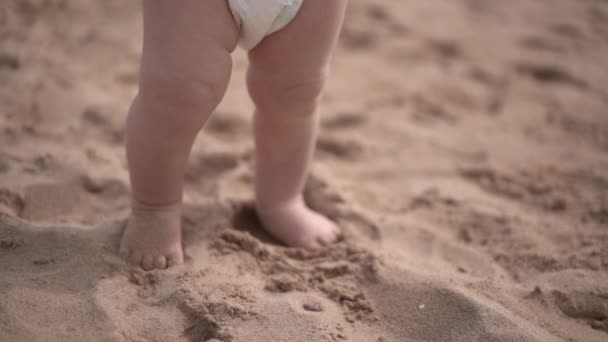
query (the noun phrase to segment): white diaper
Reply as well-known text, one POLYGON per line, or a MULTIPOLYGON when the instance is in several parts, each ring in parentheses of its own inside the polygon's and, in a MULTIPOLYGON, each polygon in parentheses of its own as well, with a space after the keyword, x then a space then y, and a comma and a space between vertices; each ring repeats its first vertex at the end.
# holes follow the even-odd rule
POLYGON ((295 16, 300 8, 303 0, 228 0, 229 7, 241 33, 240 44, 244 49, 249 50, 253 48, 259 43, 268 35, 281 29, 287 25, 295 16))

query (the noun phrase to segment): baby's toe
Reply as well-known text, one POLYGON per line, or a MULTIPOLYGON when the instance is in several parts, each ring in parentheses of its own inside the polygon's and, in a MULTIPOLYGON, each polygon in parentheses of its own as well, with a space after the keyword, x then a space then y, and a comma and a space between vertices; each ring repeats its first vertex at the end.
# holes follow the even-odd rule
POLYGON ((323 233, 320 237, 321 240, 324 245, 332 243, 336 241, 339 235, 340 231, 337 229, 332 225, 328 230, 323 233))
POLYGON ((168 256, 167 257, 167 267, 171 267, 179 265, 183 263, 183 255, 181 254, 175 253, 177 254, 172 254, 168 256))
POLYGON ((328 235, 319 236, 321 237, 317 238, 317 241, 320 246, 320 248, 324 248, 326 247, 335 241, 335 236, 332 234, 326 234, 328 235))
POLYGON ((153 255, 148 254, 143 256, 141 264, 142 269, 146 270, 147 271, 152 269, 156 266, 154 265, 155 261, 155 256, 153 255))
POLYGON ((161 255, 162 256, 157 256, 154 260, 154 267, 158 269, 166 269, 167 267, 167 259, 165 256, 161 255))
POLYGON ((318 252, 323 249, 324 245, 326 244, 320 236, 311 239, 300 244, 299 245, 305 249, 311 252, 318 252))

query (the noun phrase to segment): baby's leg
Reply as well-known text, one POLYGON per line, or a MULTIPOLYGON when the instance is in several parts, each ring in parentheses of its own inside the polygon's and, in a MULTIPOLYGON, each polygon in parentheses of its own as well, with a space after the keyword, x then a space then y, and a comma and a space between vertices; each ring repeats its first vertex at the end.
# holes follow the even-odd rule
POLYGON ((184 173, 191 147, 198 132, 223 96, 231 73, 231 54, 238 40, 238 31, 225 1, 182 0, 177 2, 148 0, 143 2, 144 24, 144 40, 140 76, 139 92, 132 105, 127 120, 127 153, 132 189, 132 213, 121 242, 121 255, 132 263, 145 269, 162 268, 183 262, 181 234, 181 202, 184 173))
POLYGON ((335 240, 339 234, 339 228, 325 217, 311 210, 304 204, 302 193, 317 135, 319 97, 328 72, 331 53, 335 46, 342 22, 346 4, 346 0, 305 0, 299 12, 292 22, 282 30, 268 37, 249 53, 250 67, 248 71, 248 88, 256 106, 255 121, 256 167, 256 204, 258 213, 266 229, 277 238, 289 245, 315 250, 335 240))

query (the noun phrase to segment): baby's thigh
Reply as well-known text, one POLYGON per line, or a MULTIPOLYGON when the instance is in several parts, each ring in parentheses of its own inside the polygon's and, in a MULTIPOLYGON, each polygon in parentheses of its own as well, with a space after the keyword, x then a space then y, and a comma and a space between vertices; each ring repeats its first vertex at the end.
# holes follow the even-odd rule
POLYGON ((238 39, 238 30, 225 1, 207 1, 193 0, 167 1, 145 0, 143 4, 144 28, 144 39, 142 59, 142 74, 155 75, 162 78, 168 76, 180 78, 188 78, 200 72, 213 72, 213 66, 219 62, 223 64, 226 57, 235 49, 238 39))
POLYGON ((169 1, 145 0, 143 4, 144 27, 143 48, 140 77, 139 101, 152 107, 158 107, 160 101, 172 105, 190 106, 194 109, 203 106, 214 106, 222 96, 229 79, 231 70, 231 59, 230 54, 234 49, 238 41, 238 30, 225 1, 209 1, 191 0, 169 1))
POLYGON ((295 18, 286 27, 267 37, 257 46, 248 53, 252 69, 256 72, 273 74, 277 77, 289 78, 315 77, 325 73, 333 50, 336 44, 342 24, 347 0, 305 0, 295 18))

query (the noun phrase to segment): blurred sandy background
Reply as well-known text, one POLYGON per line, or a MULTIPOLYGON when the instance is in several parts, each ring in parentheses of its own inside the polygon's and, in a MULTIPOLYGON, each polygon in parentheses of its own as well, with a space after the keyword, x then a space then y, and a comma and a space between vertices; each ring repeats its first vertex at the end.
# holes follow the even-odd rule
POLYGON ((116 255, 128 203, 123 120, 136 86, 141 37, 141 13, 138 1, 1 0, 0 13, 0 341, 508 341, 608 341, 608 2, 597 0, 351 0, 331 80, 323 101, 322 132, 307 193, 309 204, 338 221, 345 230, 345 239, 318 257, 280 246, 262 232, 251 208, 252 184, 251 106, 242 80, 247 61, 242 50, 235 53, 234 77, 227 96, 197 140, 187 177, 186 212, 184 216, 186 265, 163 272, 145 272, 129 268, 116 255))

